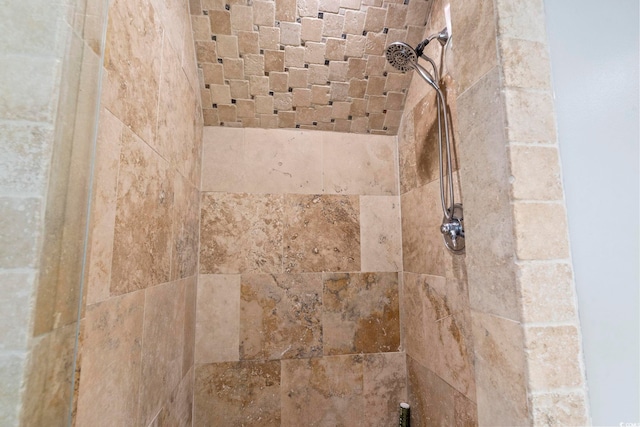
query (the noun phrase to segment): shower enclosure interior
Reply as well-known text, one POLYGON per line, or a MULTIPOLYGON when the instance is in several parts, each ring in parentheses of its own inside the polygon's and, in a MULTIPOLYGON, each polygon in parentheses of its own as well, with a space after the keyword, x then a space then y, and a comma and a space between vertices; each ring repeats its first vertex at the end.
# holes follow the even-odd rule
MULTIPOLYGON (((221 421, 260 425, 353 424, 365 417, 392 425, 396 420, 399 401, 411 402, 414 426, 433 421, 530 423, 531 403, 543 412, 553 410, 528 395, 549 396, 566 385, 546 381, 543 368, 525 364, 523 327, 550 346, 556 345, 545 333, 573 338, 574 320, 554 319, 542 329, 534 320, 521 318, 522 303, 514 289, 530 276, 515 274, 542 255, 517 252, 511 226, 504 236, 484 239, 497 225, 513 219, 510 183, 504 149, 494 151, 493 140, 507 145, 501 92, 494 9, 481 2, 451 2, 455 35, 447 41, 442 0, 367 5, 269 1, 226 5, 205 1, 90 1, 60 12, 59 22, 68 30, 61 93, 72 95, 58 99, 56 149, 49 184, 34 328, 29 331, 27 376, 21 414, 23 423, 37 425, 99 425, 108 424, 211 425, 221 421), (387 45, 391 64, 417 70, 420 80, 384 64, 387 45), (468 214, 469 243, 465 248, 461 200, 468 214), (417 60, 424 57, 434 67, 431 74, 417 60), (442 56, 450 47, 456 60, 442 56), (470 222, 470 211, 483 221, 470 222)), ((566 369, 573 381, 577 402, 585 401, 582 373, 566 369)), ((535 342, 526 342, 532 355, 539 350, 535 342)), ((522 8, 498 13, 530 13, 522 8)), ((561 353, 567 361, 581 353, 561 353)))

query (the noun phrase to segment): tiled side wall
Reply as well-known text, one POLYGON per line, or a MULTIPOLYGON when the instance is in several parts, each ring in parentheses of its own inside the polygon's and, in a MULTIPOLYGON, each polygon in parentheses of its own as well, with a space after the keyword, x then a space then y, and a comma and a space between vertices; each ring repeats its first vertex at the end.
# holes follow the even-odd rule
POLYGON ((559 161, 542 1, 479 0, 472 2, 453 2, 452 7, 453 26, 458 35, 454 45, 458 90, 460 173, 465 198, 467 238, 467 261, 474 342, 479 423, 489 425, 561 425, 584 425, 589 424, 581 346, 559 161))
POLYGON ((401 267, 400 218, 395 137, 358 135, 312 131, 240 129, 205 126, 201 211, 200 276, 198 285, 196 338, 195 421, 196 426, 246 425, 251 426, 356 425, 386 426, 396 424, 398 403, 406 398, 405 355, 401 350, 399 300, 399 271, 401 267))
POLYGON ((193 38, 187 2, 182 0, 114 0, 109 2, 103 84, 97 146, 85 296, 86 304, 82 321, 79 380, 75 421, 77 426, 122 425, 152 425, 187 426, 192 424, 193 354, 195 334, 195 302, 197 275, 197 250, 199 227, 199 199, 202 122, 193 38))
POLYGON ((86 183, 88 179, 96 86, 97 46, 99 38, 86 23, 96 16, 92 1, 36 2, 4 2, 0 16, 0 187, 0 281, 2 289, 0 302, 0 425, 64 425, 68 420, 79 290, 83 237, 86 221, 86 183), (63 243, 65 251, 58 250, 63 243))
MULTIPOLYGON (((476 392, 470 311, 465 258, 464 253, 454 255, 444 246, 440 228, 443 215, 441 207, 438 156, 438 126, 436 108, 436 93, 424 80, 414 75, 410 87, 399 133, 400 180, 402 215, 403 268, 403 329, 406 347, 409 402, 412 406, 412 426, 437 425, 477 425, 476 404, 476 392)), ((457 144, 456 86, 450 75, 445 75, 441 80, 453 126, 452 139, 454 147, 454 178, 456 203, 463 203, 458 177, 457 144)), ((437 0, 433 4, 424 36, 437 33, 445 27, 443 1, 437 0)), ((442 53, 442 47, 437 43, 431 43, 425 53, 436 60, 442 75, 447 73, 445 62, 451 63, 442 53)))
POLYGON ((397 134, 410 77, 389 66, 384 57, 385 48, 392 42, 401 41, 415 45, 420 42, 431 2, 426 0, 366 0, 264 0, 255 1, 191 0, 206 125, 237 126, 259 128, 296 128, 358 133, 397 134))

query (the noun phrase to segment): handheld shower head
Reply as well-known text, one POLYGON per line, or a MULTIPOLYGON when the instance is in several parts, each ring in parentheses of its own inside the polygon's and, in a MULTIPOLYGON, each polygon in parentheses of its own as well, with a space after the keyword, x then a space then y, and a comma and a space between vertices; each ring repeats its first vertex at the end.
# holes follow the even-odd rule
POLYGON ((412 47, 405 43, 401 42, 394 42, 389 45, 386 50, 386 57, 388 62, 395 68, 401 71, 405 72, 416 68, 418 57, 416 52, 412 47))
MULTIPOLYGON (((406 43, 400 42, 393 42, 386 48, 386 57, 391 66, 399 70, 404 72, 415 69, 425 81, 438 91, 440 90, 436 80, 418 62, 418 55, 414 49, 406 43)), ((424 57, 426 59, 433 65, 435 70, 435 64, 431 59, 424 57)))

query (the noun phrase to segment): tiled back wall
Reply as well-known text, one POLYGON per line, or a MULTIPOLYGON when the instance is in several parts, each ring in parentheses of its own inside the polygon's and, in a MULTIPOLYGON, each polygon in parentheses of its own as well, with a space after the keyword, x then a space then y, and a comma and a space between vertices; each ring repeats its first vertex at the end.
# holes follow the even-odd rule
POLYGON ((385 63, 384 50, 390 42, 401 41, 416 45, 422 38, 431 2, 426 0, 297 0, 256 1, 246 0, 191 0, 191 9, 201 83, 205 125, 218 126, 313 129, 356 133, 397 134, 411 73, 402 73, 385 63))
POLYGON ((400 220, 395 137, 292 130, 233 129, 221 127, 205 127, 201 212, 200 271, 197 295, 195 360, 196 364, 194 426, 242 425, 271 426, 353 425, 392 426, 397 419, 397 404, 406 398, 405 354, 401 351, 399 272, 401 265, 400 220))

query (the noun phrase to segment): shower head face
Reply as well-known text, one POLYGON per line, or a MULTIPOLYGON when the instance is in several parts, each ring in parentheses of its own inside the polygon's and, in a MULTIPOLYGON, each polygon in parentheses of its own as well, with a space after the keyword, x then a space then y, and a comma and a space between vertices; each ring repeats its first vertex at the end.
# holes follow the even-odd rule
POLYGON ((389 45, 386 50, 386 57, 389 63, 395 68, 401 71, 405 72, 415 68, 415 64, 417 64, 418 57, 416 52, 412 47, 405 43, 401 42, 394 42, 389 45))

